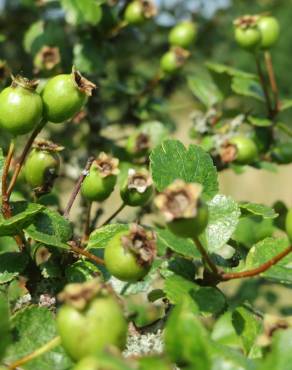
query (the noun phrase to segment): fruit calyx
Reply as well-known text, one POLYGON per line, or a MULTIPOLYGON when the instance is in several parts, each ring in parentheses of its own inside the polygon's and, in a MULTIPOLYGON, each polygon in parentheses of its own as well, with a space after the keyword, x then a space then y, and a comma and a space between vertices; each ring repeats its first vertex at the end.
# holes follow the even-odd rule
POLYGON ((61 62, 60 51, 58 47, 52 47, 45 45, 47 46, 43 46, 37 55, 37 56, 40 60, 41 65, 44 66, 45 69, 50 70, 51 70, 57 65, 61 62))
POLYGON ((233 22, 235 27, 245 29, 256 27, 259 19, 259 16, 257 15, 245 15, 238 18, 233 22))
POLYGON ((32 146, 35 149, 43 151, 54 152, 60 152, 64 150, 64 147, 47 140, 43 139, 37 139, 39 140, 35 140, 32 146))
POLYGON ((142 4, 143 12, 144 17, 148 19, 153 17, 157 15, 157 8, 155 4, 150 0, 140 0, 141 6, 142 4))
POLYGON ((91 301, 98 296, 104 296, 109 294, 109 291, 105 285, 98 279, 94 279, 83 283, 78 283, 68 284, 60 294, 59 292, 58 299, 59 301, 69 305, 81 311, 84 310, 91 301))
POLYGON ((202 191, 202 185, 195 183, 186 183, 179 179, 175 181, 156 197, 155 203, 159 210, 163 213, 167 223, 177 219, 186 219, 196 217, 200 203, 200 199, 202 191))
POLYGON ((175 46, 170 49, 175 53, 173 54, 175 54, 177 66, 180 67, 184 65, 186 61, 190 56, 190 52, 187 50, 183 48, 176 46, 175 46))
POLYGON ((237 156, 238 151, 237 146, 229 142, 226 142, 222 147, 220 153, 220 157, 222 162, 226 164, 235 161, 237 156))
POLYGON ((98 157, 94 162, 95 165, 98 169, 101 176, 101 177, 105 178, 112 175, 118 175, 120 171, 119 170, 118 165, 119 167, 119 159, 116 158, 106 154, 105 152, 101 152, 98 157))
POLYGON ((137 259, 137 263, 143 266, 151 265, 151 264, 156 256, 157 251, 156 242, 156 236, 154 232, 146 230, 142 227, 137 224, 133 224, 130 226, 130 230, 128 234, 121 237, 121 242, 124 249, 130 251, 135 254, 137 259))
POLYGON ((135 190, 139 193, 142 194, 146 192, 148 188, 152 186, 153 182, 151 177, 148 171, 144 170, 136 171, 137 170, 131 168, 128 172, 128 179, 127 186, 129 190, 135 190))
POLYGON ((92 96, 92 93, 95 88, 96 90, 96 86, 95 84, 84 77, 82 75, 75 67, 76 66, 73 66, 72 71, 73 80, 76 87, 82 92, 88 96, 92 96))
POLYGON ((17 87, 21 87, 32 91, 36 90, 36 89, 39 84, 39 80, 36 79, 30 80, 27 78, 20 75, 15 75, 17 76, 11 75, 12 80, 11 87, 15 88, 17 87))
POLYGON ((150 148, 150 139, 149 135, 148 135, 144 133, 139 133, 136 138, 134 151, 135 153, 139 153, 145 150, 151 149, 150 148))

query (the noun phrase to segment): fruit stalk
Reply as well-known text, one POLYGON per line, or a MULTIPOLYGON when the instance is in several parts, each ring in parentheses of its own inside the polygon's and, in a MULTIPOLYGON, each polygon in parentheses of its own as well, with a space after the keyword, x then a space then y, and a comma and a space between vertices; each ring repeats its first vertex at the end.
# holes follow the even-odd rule
POLYGON ((41 131, 46 124, 47 122, 44 120, 39 123, 39 124, 34 130, 28 140, 19 159, 16 164, 14 172, 7 191, 7 194, 8 202, 10 197, 17 180, 19 174, 21 170, 27 156, 35 139, 41 131))
POLYGON ((104 260, 98 257, 84 249, 79 247, 73 242, 74 243, 70 243, 70 246, 71 250, 77 254, 81 255, 94 262, 100 265, 105 265, 104 260))
POLYGON ((59 336, 57 336, 52 339, 52 340, 45 344, 41 347, 37 349, 33 352, 16 361, 8 366, 8 370, 14 370, 25 364, 38 357, 51 350, 60 344, 61 341, 59 336))
POLYGON ((219 272, 216 265, 213 262, 203 246, 199 239, 200 238, 194 238, 194 242, 198 250, 201 255, 204 262, 208 265, 211 270, 215 275, 219 275, 219 272))
POLYGON ((10 218, 11 216, 11 212, 9 204, 9 197, 7 191, 7 179, 11 163, 15 148, 15 144, 13 138, 10 143, 8 151, 3 169, 2 178, 2 211, 5 218, 10 218))
POLYGON ((87 175, 90 168, 92 164, 95 159, 94 157, 90 157, 87 161, 86 165, 84 169, 81 173, 75 186, 70 197, 67 205, 63 214, 64 218, 68 218, 72 207, 78 194, 80 191, 81 186, 84 180, 87 175))
POLYGON ((266 82, 262 69, 260 59, 258 54, 256 52, 255 55, 254 53, 257 70, 257 72, 259 77, 260 83, 262 87, 265 98, 268 113, 268 117, 273 118, 273 111, 270 97, 266 82))
POLYGON ((120 207, 110 216, 98 227, 102 227, 110 223, 125 207, 127 205, 124 203, 122 203, 120 207))
POLYGON ((274 71, 272 59, 271 54, 269 51, 265 51, 264 55, 265 61, 266 66, 269 78, 270 83, 274 98, 274 108, 273 112, 274 116, 278 113, 280 106, 279 95, 277 83, 274 71))

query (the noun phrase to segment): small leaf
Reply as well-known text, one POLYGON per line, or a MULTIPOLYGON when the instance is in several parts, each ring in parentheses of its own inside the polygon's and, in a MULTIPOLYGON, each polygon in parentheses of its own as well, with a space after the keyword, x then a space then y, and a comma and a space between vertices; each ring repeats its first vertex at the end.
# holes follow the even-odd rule
MULTIPOLYGON (((46 308, 31 306, 15 314, 12 318, 11 324, 14 340, 8 351, 8 352, 4 362, 11 363, 33 352, 47 343, 57 336, 54 317, 52 312, 46 308)), ((73 365, 61 346, 57 346, 49 351, 21 366, 25 370, 66 370, 73 365)))
POLYGON ((35 216, 37 214, 44 208, 43 206, 35 203, 29 203, 24 201, 15 202, 11 203, 11 207, 13 215, 10 219, 6 219, 0 214, 0 236, 11 236, 16 234, 21 231, 30 224, 32 223, 35 216))
POLYGON ((226 304, 225 298, 221 291, 216 288, 210 287, 202 287, 182 277, 177 275, 169 276, 165 281, 165 285, 163 289, 171 303, 176 304, 182 301, 187 296, 190 302, 194 303, 194 307, 199 307, 200 313, 207 314, 217 314, 221 312, 224 308, 226 304))
POLYGON ((244 350, 245 354, 249 353, 255 344, 256 340, 262 329, 262 323, 259 318, 254 315, 251 311, 243 307, 239 307, 233 311, 228 311, 218 319, 214 326, 211 338, 217 342, 231 347, 240 349, 244 350))
POLYGON ((160 146, 153 150, 150 157, 153 180, 158 190, 161 191, 177 179, 181 179, 188 183, 192 182, 196 182, 203 185, 203 193, 205 197, 209 199, 217 193, 218 189, 217 171, 209 154, 204 151, 200 146, 190 145, 188 149, 179 141, 175 140, 165 140, 160 146))
POLYGON ((201 237, 202 242, 209 252, 214 252, 218 250, 226 244, 232 235, 235 230, 239 220, 240 215, 240 211, 238 205, 232 198, 222 195, 216 195, 212 200, 208 202, 209 217, 209 221, 207 226, 204 232, 201 237))
POLYGON ((46 245, 50 246, 64 249, 68 249, 66 242, 70 240, 72 236, 72 228, 68 220, 63 217, 57 212, 49 209, 43 210, 29 227, 25 229, 25 233, 34 240, 46 245))
POLYGON ((84 0, 61 0, 61 4, 65 11, 66 17, 67 22, 76 25, 87 23, 93 25, 97 25, 100 21, 102 17, 102 9, 100 5, 106 1, 100 1, 84 0))
POLYGON ((166 229, 160 229, 156 229, 158 247, 162 250, 166 251, 166 249, 169 249, 181 255, 188 257, 196 258, 200 257, 200 255, 197 250, 195 246, 193 241, 190 239, 182 238, 178 237, 166 229))
POLYGON ((272 121, 266 118, 255 117, 253 116, 248 116, 248 122, 254 126, 261 127, 268 127, 272 125, 273 123, 272 121))
POLYGON ((232 81, 231 87, 232 89, 236 94, 254 98, 262 102, 264 102, 264 97, 262 89, 260 85, 257 81, 252 78, 234 77, 232 81))
POLYGON ((242 210, 252 214, 260 216, 264 218, 265 219, 269 219, 269 218, 273 219, 279 216, 278 215, 272 208, 265 205, 255 203, 247 202, 243 202, 239 204, 239 205, 242 210))
POLYGON ((220 91, 215 84, 207 74, 199 74, 189 76, 187 80, 189 88, 199 101, 207 107, 211 107, 216 104, 222 101, 223 97, 220 91))
POLYGON ((292 108, 292 99, 284 99, 282 100, 281 101, 280 106, 280 110, 281 112, 292 108))
MULTIPOLYGON (((185 297, 175 306, 168 319, 165 331, 165 343, 166 351, 173 362, 175 362, 178 366, 182 365, 187 368, 186 365, 192 365, 201 370, 211 370, 211 365, 209 355, 209 342, 207 333, 200 321, 193 307, 185 297)), ((190 368, 194 368, 194 367, 187 367, 190 368)))
POLYGON ((7 253, 2 253, 0 256, 0 284, 6 283, 12 280, 16 277, 24 270, 28 263, 28 258, 26 254, 17 252, 5 252, 7 253))
POLYGON ((109 241, 110 240, 118 233, 122 231, 126 231, 129 230, 129 225, 125 224, 111 224, 103 227, 99 228, 91 233, 87 246, 87 249, 101 249, 105 248, 109 241))
POLYGON ((229 66, 217 63, 209 62, 207 62, 206 65, 207 66, 209 70, 211 70, 216 73, 221 74, 226 74, 233 77, 250 78, 256 79, 257 78, 256 75, 248 73, 244 71, 239 70, 229 66))

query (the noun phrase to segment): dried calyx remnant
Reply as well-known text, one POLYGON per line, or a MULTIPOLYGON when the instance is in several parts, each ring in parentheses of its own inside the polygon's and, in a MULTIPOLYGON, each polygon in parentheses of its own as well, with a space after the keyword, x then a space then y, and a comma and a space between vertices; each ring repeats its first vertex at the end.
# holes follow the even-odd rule
POLYGON ((20 75, 16 75, 16 76, 11 75, 12 80, 11 87, 17 88, 15 87, 21 87, 30 90, 36 90, 36 89, 39 84, 39 80, 36 79, 30 80, 27 78, 20 75))
POLYGON ((221 147, 220 156, 223 163, 230 163, 234 161, 236 159, 238 151, 237 146, 229 142, 227 142, 221 147))
POLYGON ((80 91, 84 93, 88 96, 91 96, 94 89, 96 89, 96 85, 81 75, 81 73, 74 67, 73 66, 72 73, 74 81, 75 84, 80 91))
POLYGON ((112 175, 116 175, 115 176, 119 174, 119 167, 118 169, 119 164, 119 160, 103 152, 101 152, 98 157, 94 162, 94 164, 98 169, 101 176, 102 177, 107 177, 112 175))
POLYGON ((143 13, 145 18, 151 18, 157 15, 157 8, 153 1, 151 0, 140 0, 141 4, 143 8, 143 13))
POLYGON ((39 52, 38 53, 36 57, 40 65, 44 67, 47 70, 51 70, 61 62, 61 60, 60 51, 58 47, 43 46, 39 52))
POLYGON ((233 22, 235 27, 246 29, 252 27, 256 27, 259 19, 259 16, 257 15, 245 15, 243 16, 238 18, 233 22))
POLYGON ((104 284, 99 280, 101 279, 96 278, 84 283, 78 283, 68 284, 62 292, 58 296, 58 300, 67 304, 79 310, 83 310, 95 297, 100 296, 105 296, 109 294, 109 288, 104 284))
POLYGON ((144 133, 139 133, 136 138, 134 151, 137 153, 139 153, 150 148, 150 139, 149 135, 148 135, 144 133))
POLYGON ((145 193, 148 188, 152 186, 153 182, 151 177, 148 171, 147 170, 143 170, 137 171, 134 169, 129 169, 128 174, 128 179, 127 186, 129 190, 136 190, 137 192, 141 194, 145 193))
POLYGON ((202 185, 195 183, 186 183, 181 180, 177 180, 169 186, 160 194, 155 198, 155 203, 159 210, 163 213, 167 223, 177 219, 189 218, 193 218, 197 216, 199 205, 200 207, 200 199, 202 191, 202 185))
POLYGON ((34 149, 51 152, 59 152, 65 149, 64 148, 64 147, 47 140, 43 139, 37 139, 39 140, 35 140, 32 146, 34 149))
POLYGON ((156 243, 156 236, 154 232, 149 230, 146 230, 142 227, 136 224, 132 224, 128 234, 121 237, 121 241, 124 248, 134 253, 137 259, 137 262, 142 266, 151 265, 156 255, 157 250, 156 243))
POLYGON ((187 50, 177 46, 173 47, 170 49, 175 53, 176 61, 177 66, 180 67, 184 65, 186 61, 190 56, 190 52, 187 50))

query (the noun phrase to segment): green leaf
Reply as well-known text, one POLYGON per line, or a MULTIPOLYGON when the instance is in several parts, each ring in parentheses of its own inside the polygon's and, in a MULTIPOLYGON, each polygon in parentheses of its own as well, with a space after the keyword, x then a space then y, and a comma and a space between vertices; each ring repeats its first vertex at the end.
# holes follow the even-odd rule
POLYGON ((250 247, 264 238, 272 236, 274 230, 273 219, 263 219, 261 216, 251 215, 249 216, 240 218, 236 229, 232 237, 235 240, 240 243, 246 245, 244 246, 250 247))
MULTIPOLYGON (((245 269, 252 269, 257 267, 270 260, 289 246, 289 242, 287 238, 266 238, 253 246, 249 251, 246 260, 245 269)), ((292 252, 276 264, 260 275, 264 277, 285 283, 292 283, 292 252)))
POLYGON ((196 314, 193 304, 190 305, 189 300, 183 298, 175 307, 169 316, 165 330, 165 345, 166 351, 172 361, 176 363, 178 366, 183 365, 192 365, 201 370, 211 370, 211 361, 209 357, 209 339, 206 331, 196 314))
POLYGON ((252 116, 248 116, 248 122, 254 126, 261 127, 268 127, 272 125, 273 123, 272 121, 266 118, 256 117, 252 116))
POLYGON ((209 252, 214 252, 218 250, 226 244, 232 235, 235 230, 239 220, 240 215, 240 211, 238 205, 232 198, 222 195, 216 195, 212 200, 208 202, 209 217, 209 221, 207 226, 204 232, 201 237, 202 242, 209 252))
POLYGON ((34 203, 30 203, 23 201, 13 202, 12 201, 11 206, 13 216, 9 219, 5 219, 0 213, 0 236, 5 236, 14 235, 21 231, 26 227, 34 221, 35 215, 39 213, 44 207, 41 205, 34 203))
POLYGON ((139 359, 139 370, 148 370, 152 369, 159 370, 168 370, 172 369, 172 367, 168 360, 161 358, 161 356, 153 357, 147 356, 149 357, 143 357, 139 359))
POLYGON ((201 74, 197 73, 199 74, 193 75, 188 77, 187 81, 190 89, 197 99, 207 107, 211 107, 216 104, 223 100, 222 94, 215 84, 207 74, 201 74))
POLYGON ((68 249, 66 242, 70 240, 72 236, 72 228, 68 220, 63 217, 57 212, 49 209, 43 210, 29 227, 25 229, 25 233, 34 240, 46 245, 50 246, 64 249, 68 249))
POLYGON ((218 189, 217 171, 209 154, 204 151, 200 146, 190 145, 188 149, 179 141, 175 140, 166 140, 158 147, 153 150, 150 157, 152 174, 154 183, 158 190, 161 191, 177 179, 181 179, 188 183, 192 182, 196 182, 203 185, 203 193, 205 198, 209 199, 217 193, 218 189))
POLYGON ((0 339, 1 337, 0 344, 0 360, 1 360, 6 351, 7 348, 11 341, 10 329, 9 316, 9 308, 8 303, 4 295, 0 294, 0 339))
POLYGON ((217 63, 209 62, 207 62, 206 65, 208 69, 216 73, 221 74, 226 74, 232 77, 251 78, 255 79, 257 78, 256 75, 242 71, 226 65, 217 63))
POLYGON ((263 217, 265 219, 273 219, 279 216, 278 215, 272 208, 265 205, 255 203, 247 202, 243 202, 239 204, 239 205, 242 210, 248 213, 249 213, 263 217))
POLYGON ((280 110, 281 112, 292 108, 292 99, 283 99, 282 101, 281 99, 280 110))
POLYGON ((260 85, 257 81, 252 78, 238 77, 238 76, 233 78, 231 86, 232 89, 236 94, 249 97, 254 98, 262 102, 264 102, 264 97, 262 89, 260 85))
POLYGON ((0 256, 0 284, 6 283, 12 280, 16 277, 24 270, 28 263, 28 258, 26 254, 17 252, 5 252, 7 253, 2 253, 0 256))
POLYGON ((76 25, 87 23, 93 25, 97 25, 100 21, 102 17, 102 9, 100 5, 106 2, 101 0, 96 1, 88 0, 61 0, 61 4, 64 9, 66 13, 65 15, 67 22, 76 25))
POLYGON ((97 268, 95 264, 90 261, 84 260, 79 260, 74 263, 66 268, 65 272, 66 278, 68 283, 80 283, 88 281, 96 277, 97 274, 100 273, 99 269, 97 268))
POLYGON ((287 370, 291 369, 292 357, 292 329, 277 331, 273 337, 272 346, 271 352, 267 356, 263 363, 258 368, 258 370, 287 370))
POLYGON ((187 296, 190 302, 194 303, 194 307, 198 307, 201 313, 206 315, 209 314, 217 314, 221 312, 225 307, 226 301, 224 296, 219 289, 211 287, 202 287, 182 277, 177 275, 173 275, 168 277, 165 281, 165 285, 163 289, 167 297, 171 303, 176 304, 182 301, 187 296))
POLYGON ((196 248, 194 242, 190 239, 182 238, 178 237, 172 233, 167 229, 159 229, 155 229, 157 235, 157 239, 158 249, 164 251, 169 249, 179 254, 187 257, 196 258, 201 257, 196 248))
MULTIPOLYGON (((54 317, 52 312, 46 308, 31 306, 15 314, 12 318, 12 329, 14 340, 8 351, 8 352, 4 362, 11 363, 33 352, 47 343, 57 336, 54 317)), ((21 366, 24 370, 68 370, 73 365, 61 346, 56 346, 56 347, 40 356, 21 366)))
POLYGON ((95 74, 104 70, 104 64, 103 55, 101 54, 101 50, 96 48, 95 43, 92 41, 85 40, 81 43, 75 44, 73 49, 74 59, 74 64, 80 72, 90 74, 95 73, 95 74))
POLYGON ((87 249, 101 249, 105 248, 109 241, 110 240, 118 233, 122 231, 126 231, 129 230, 129 225, 125 224, 111 224, 103 227, 99 228, 91 233, 87 246, 87 249))
POLYGON ((240 307, 232 311, 228 311, 218 319, 214 326, 213 331, 211 337, 214 341, 231 347, 236 348, 243 350, 246 355, 251 351, 256 342, 256 340, 262 329, 262 323, 260 319, 248 309, 244 307, 240 307))

